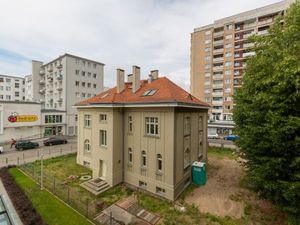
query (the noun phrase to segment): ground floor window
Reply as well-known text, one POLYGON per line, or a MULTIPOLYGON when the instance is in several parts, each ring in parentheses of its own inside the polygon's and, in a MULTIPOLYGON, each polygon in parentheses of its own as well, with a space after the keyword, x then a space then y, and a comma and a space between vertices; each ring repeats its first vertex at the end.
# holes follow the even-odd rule
POLYGON ((87 138, 84 142, 84 149, 86 152, 90 152, 91 148, 91 145, 89 140, 87 138))
POLYGON ((143 181, 139 181, 139 187, 145 189, 147 188, 147 183, 143 181))
POLYGON ((86 167, 90 168, 90 162, 84 161, 83 160, 83 165, 86 167))
POLYGON ((160 187, 156 187, 156 193, 159 194, 165 194, 165 189, 164 189, 160 187))

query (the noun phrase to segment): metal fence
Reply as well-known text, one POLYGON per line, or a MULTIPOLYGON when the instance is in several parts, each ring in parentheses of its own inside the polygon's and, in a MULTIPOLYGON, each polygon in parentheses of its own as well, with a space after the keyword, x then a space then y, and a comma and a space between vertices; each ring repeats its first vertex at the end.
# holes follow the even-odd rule
POLYGON ((23 152, 16 151, 12 153, 3 155, 0 156, 0 167, 11 165, 20 165, 35 161, 40 159, 42 154, 44 159, 60 156, 77 152, 77 145, 75 144, 70 144, 66 145, 55 146, 44 148, 38 149, 34 151, 21 151, 23 152))
MULTIPOLYGON (((89 219, 95 224, 101 224, 93 219, 101 212, 103 206, 103 202, 99 201, 94 197, 89 197, 89 195, 83 194, 81 193, 85 191, 80 187, 72 187, 65 181, 60 180, 52 174, 43 171, 43 186, 49 191, 55 195, 80 213, 89 219)), ((32 164, 24 164, 20 165, 20 169, 29 176, 34 179, 37 183, 41 184, 41 174, 39 169, 37 172, 37 168, 32 164)))

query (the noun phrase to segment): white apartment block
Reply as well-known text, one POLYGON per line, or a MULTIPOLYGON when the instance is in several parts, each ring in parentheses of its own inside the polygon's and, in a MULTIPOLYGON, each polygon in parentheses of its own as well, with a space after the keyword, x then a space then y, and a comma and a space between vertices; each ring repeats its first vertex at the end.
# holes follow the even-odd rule
POLYGON ((268 30, 272 23, 274 23, 276 16, 284 14, 293 0, 287 0, 221 19, 217 20, 212 24, 197 28, 196 27, 191 35, 191 93, 201 100, 205 101, 211 105, 209 112, 211 121, 208 126, 213 127, 220 133, 230 133, 234 126, 232 119, 232 112, 234 105, 233 96, 236 90, 242 86, 243 82, 242 80, 245 67, 246 67, 246 58, 256 53, 249 51, 249 48, 254 45, 248 41, 248 37, 255 35, 264 35, 268 34, 268 30))
POLYGON ((4 75, 0 75, 0 101, 21 101, 25 100, 25 83, 24 78, 12 76, 4 75))
POLYGON ((44 129, 44 135, 56 135, 60 134, 69 135, 77 135, 77 112, 72 106, 76 103, 86 98, 90 98, 103 91, 103 82, 104 64, 96 61, 68 54, 65 54, 45 64, 43 62, 32 60, 32 75, 26 77, 26 100, 31 101, 37 101, 42 103, 42 108, 43 116, 42 121, 45 126, 44 129))

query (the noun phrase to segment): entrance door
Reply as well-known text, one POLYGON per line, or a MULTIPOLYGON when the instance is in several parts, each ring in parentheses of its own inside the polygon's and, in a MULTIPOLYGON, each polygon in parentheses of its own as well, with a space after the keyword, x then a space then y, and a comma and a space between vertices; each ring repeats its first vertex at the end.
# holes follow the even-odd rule
POLYGON ((103 160, 99 160, 99 177, 105 177, 106 175, 106 165, 104 161, 103 160))

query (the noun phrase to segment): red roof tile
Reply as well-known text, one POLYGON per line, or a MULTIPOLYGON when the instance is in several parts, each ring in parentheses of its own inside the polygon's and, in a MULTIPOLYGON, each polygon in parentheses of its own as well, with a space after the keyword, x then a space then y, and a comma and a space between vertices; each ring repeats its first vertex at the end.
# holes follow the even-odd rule
POLYGON ((84 100, 76 104, 78 106, 82 105, 99 104, 109 104, 118 103, 122 104, 129 103, 175 103, 182 103, 195 104, 200 106, 209 107, 209 105, 201 101, 187 92, 165 77, 162 77, 154 80, 150 83, 146 80, 141 80, 141 86, 136 93, 132 93, 131 87, 132 83, 125 83, 125 89, 121 93, 117 93, 117 87, 112 88, 99 94, 94 97, 84 100), (146 90, 155 89, 157 90, 154 95, 150 96, 143 96, 146 90))

